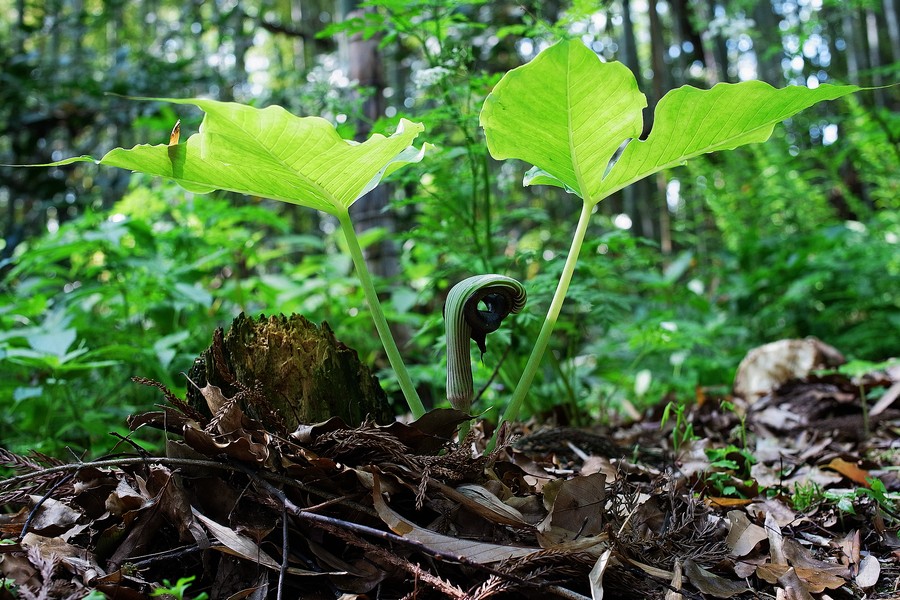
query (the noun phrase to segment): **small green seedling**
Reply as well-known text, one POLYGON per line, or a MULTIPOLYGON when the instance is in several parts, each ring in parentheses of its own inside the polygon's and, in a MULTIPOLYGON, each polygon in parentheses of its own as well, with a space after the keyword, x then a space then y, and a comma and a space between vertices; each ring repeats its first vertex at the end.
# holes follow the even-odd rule
POLYGON ((676 455, 678 454, 685 443, 692 441, 697 440, 698 436, 694 433, 692 423, 687 419, 688 413, 688 405, 680 399, 675 401, 670 401, 665 407, 660 422, 660 428, 666 427, 665 426, 674 414, 675 420, 672 432, 673 449, 676 455))
MULTIPOLYGON (((163 597, 170 596, 177 600, 190 600, 186 595, 187 589, 196 578, 195 576, 178 578, 177 583, 173 584, 167 579, 163 579, 163 586, 155 589, 151 594, 152 597, 163 597)), ((194 597, 193 600, 207 600, 210 596, 205 592, 194 597)))
MULTIPOLYGON (((643 178, 700 155, 769 139, 775 124, 820 101, 836 99, 861 89, 855 86, 790 87, 778 90, 760 81, 717 85, 708 91, 685 86, 666 94, 656 107, 652 131, 646 140, 638 140, 643 128, 642 109, 648 104, 630 71, 620 63, 604 63, 580 41, 566 39, 545 50, 529 63, 506 73, 486 100, 480 118, 491 154, 498 159, 517 158, 535 166, 525 174, 524 185, 546 184, 561 187, 582 199, 582 207, 562 274, 524 372, 501 420, 515 420, 537 372, 561 310, 594 209, 599 201, 643 178)), ((284 201, 324 211, 338 219, 384 348, 414 417, 425 412, 389 330, 349 216, 349 207, 392 171, 423 158, 426 145, 417 150, 410 145, 424 126, 403 119, 392 137, 375 135, 361 145, 341 139, 328 121, 315 117, 298 118, 277 107, 258 109, 239 104, 200 99, 160 99, 169 103, 194 105, 206 112, 199 131, 180 144, 176 135, 166 144, 111 150, 98 163, 170 178, 192 191, 201 193, 221 189, 284 201)), ((55 162, 54 166, 95 159, 86 156, 55 162)))
POLYGON ((797 512, 806 512, 823 501, 824 497, 824 493, 822 487, 814 481, 810 481, 807 483, 797 483, 794 487, 791 496, 791 505, 797 512))
POLYGON ((706 475, 707 482, 715 489, 720 496, 729 497, 742 497, 740 491, 733 485, 732 477, 740 479, 746 487, 752 485, 751 466, 757 462, 751 451, 730 444, 723 448, 706 448, 705 453, 710 462, 710 469, 706 475))

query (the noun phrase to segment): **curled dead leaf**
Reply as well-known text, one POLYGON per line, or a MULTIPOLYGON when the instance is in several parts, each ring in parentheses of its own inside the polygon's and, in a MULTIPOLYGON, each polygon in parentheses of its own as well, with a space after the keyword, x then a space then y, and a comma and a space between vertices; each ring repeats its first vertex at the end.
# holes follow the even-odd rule
POLYGON ((612 553, 611 549, 606 549, 597 560, 589 574, 589 581, 591 589, 592 600, 602 600, 604 595, 603 581, 603 576, 609 564, 612 553))

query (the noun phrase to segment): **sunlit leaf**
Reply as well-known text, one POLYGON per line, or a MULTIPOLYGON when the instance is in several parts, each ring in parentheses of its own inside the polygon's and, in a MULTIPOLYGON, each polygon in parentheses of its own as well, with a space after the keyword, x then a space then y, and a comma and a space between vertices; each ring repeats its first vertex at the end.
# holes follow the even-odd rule
MULTIPOLYGON (((396 132, 388 137, 376 133, 362 144, 342 139, 328 121, 318 117, 296 117, 277 105, 261 109, 240 104, 201 99, 156 99, 172 103, 194 105, 206 112, 199 131, 180 144, 171 144, 178 136, 173 132, 169 144, 150 145, 142 144, 129 149, 117 148, 106 154, 98 163, 172 179, 190 191, 204 193, 220 189, 289 202, 335 214, 343 213, 360 197, 375 187, 383 177, 404 165, 422 160, 425 150, 409 146, 425 126, 401 118, 396 132)), ((80 161, 94 161, 92 157, 82 156, 50 164, 60 166, 80 161)))
POLYGON ((601 63, 594 53, 581 43, 564 41, 539 54, 533 61, 506 74, 485 101, 481 117, 490 152, 496 159, 519 158, 539 168, 530 174, 530 184, 552 184, 567 188, 584 198, 593 196, 593 190, 599 189, 609 161, 623 141, 640 135, 642 126, 641 108, 647 105, 631 72, 622 63, 601 63))
POLYGON ((855 86, 821 85, 814 89, 797 86, 778 89, 759 81, 717 85, 708 91, 685 86, 667 93, 656 107, 652 131, 645 141, 636 140, 643 127, 642 109, 647 105, 630 70, 618 63, 604 63, 580 41, 562 41, 538 55, 533 61, 506 74, 486 100, 481 117, 490 152, 496 159, 518 158, 536 166, 525 177, 525 185, 548 184, 566 188, 592 204, 638 180, 702 154, 767 140, 777 123, 821 101, 835 99, 861 89, 855 86), (619 158, 611 163, 616 151, 627 142, 619 158))

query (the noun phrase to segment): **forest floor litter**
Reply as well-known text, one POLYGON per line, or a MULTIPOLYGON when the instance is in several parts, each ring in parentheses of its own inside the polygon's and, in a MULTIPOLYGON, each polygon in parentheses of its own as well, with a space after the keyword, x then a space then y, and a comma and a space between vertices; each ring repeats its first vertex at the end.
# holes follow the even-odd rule
POLYGON ((490 435, 479 421, 462 445, 452 439, 467 415, 452 409, 435 409, 413 423, 347 425, 339 417, 288 431, 277 418, 249 417, 246 407, 266 408, 267 400, 254 382, 243 382, 232 397, 210 383, 200 389, 209 409, 208 415, 154 382, 165 401, 157 410, 130 418, 134 434, 120 444, 123 453, 69 464, 37 454, 23 456, 0 450, 0 462, 16 474, 0 482, 0 501, 7 509, 0 519, 0 570, 5 581, 0 598, 83 598, 93 590, 121 600, 142 600, 166 582, 195 575, 183 598, 328 598, 497 598, 822 599, 900 597, 900 479, 900 365, 853 376, 833 371, 790 374, 751 401, 698 388, 695 401, 677 414, 659 409, 640 418, 590 429, 526 422, 501 430, 496 450, 485 452, 490 435), (154 456, 139 445, 144 426, 168 431, 165 456, 154 456))

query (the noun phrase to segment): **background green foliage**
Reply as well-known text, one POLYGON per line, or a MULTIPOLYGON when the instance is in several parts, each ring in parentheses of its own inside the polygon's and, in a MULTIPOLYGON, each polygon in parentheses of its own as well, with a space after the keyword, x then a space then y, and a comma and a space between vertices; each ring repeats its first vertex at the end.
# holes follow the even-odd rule
MULTIPOLYGON (((297 114, 326 116, 347 136, 390 131, 401 116, 423 123, 436 151, 392 180, 389 211, 354 206, 376 271, 387 311, 425 403, 444 403, 442 299, 452 284, 476 272, 501 272, 521 279, 529 289, 529 305, 510 328, 491 336, 484 360, 474 353, 476 388, 498 370, 478 406, 503 405, 519 376, 558 277, 580 203, 555 189, 521 187, 525 166, 491 161, 477 122, 482 101, 504 71, 524 63, 560 35, 582 35, 603 58, 628 63, 652 102, 672 86, 741 79, 753 58, 756 75, 776 85, 822 81, 873 84, 896 81, 898 55, 887 30, 877 44, 859 35, 859 23, 886 17, 882 3, 842 3, 821 7, 780 0, 751 9, 743 2, 650 1, 656 15, 630 14, 627 3, 443 2, 376 1, 360 7, 321 1, 175 4, 169 2, 103 3, 88 0, 33 6, 0 1, 0 163, 37 163, 144 142, 163 142, 178 117, 185 136, 197 129, 199 113, 103 94, 201 96, 284 106, 297 114), (359 55, 380 57, 374 77, 359 69, 359 55)), ((896 354, 900 312, 896 282, 900 276, 897 93, 895 87, 816 107, 778 127, 770 142, 699 159, 604 200, 598 207, 552 347, 525 410, 577 423, 602 420, 624 403, 652 406, 668 394, 691 399, 696 386, 728 386, 741 356, 752 346, 780 338, 816 335, 851 357, 878 361, 896 354)), ((332 218, 280 203, 231 195, 195 196, 167 183, 84 164, 63 169, 0 169, 0 444, 14 450, 103 452, 114 444, 106 432, 124 430, 124 416, 151 407, 159 393, 130 382, 132 376, 152 377, 182 391, 191 361, 237 313, 298 312, 316 321, 327 320, 341 339, 383 372, 383 384, 397 392, 332 218)))

